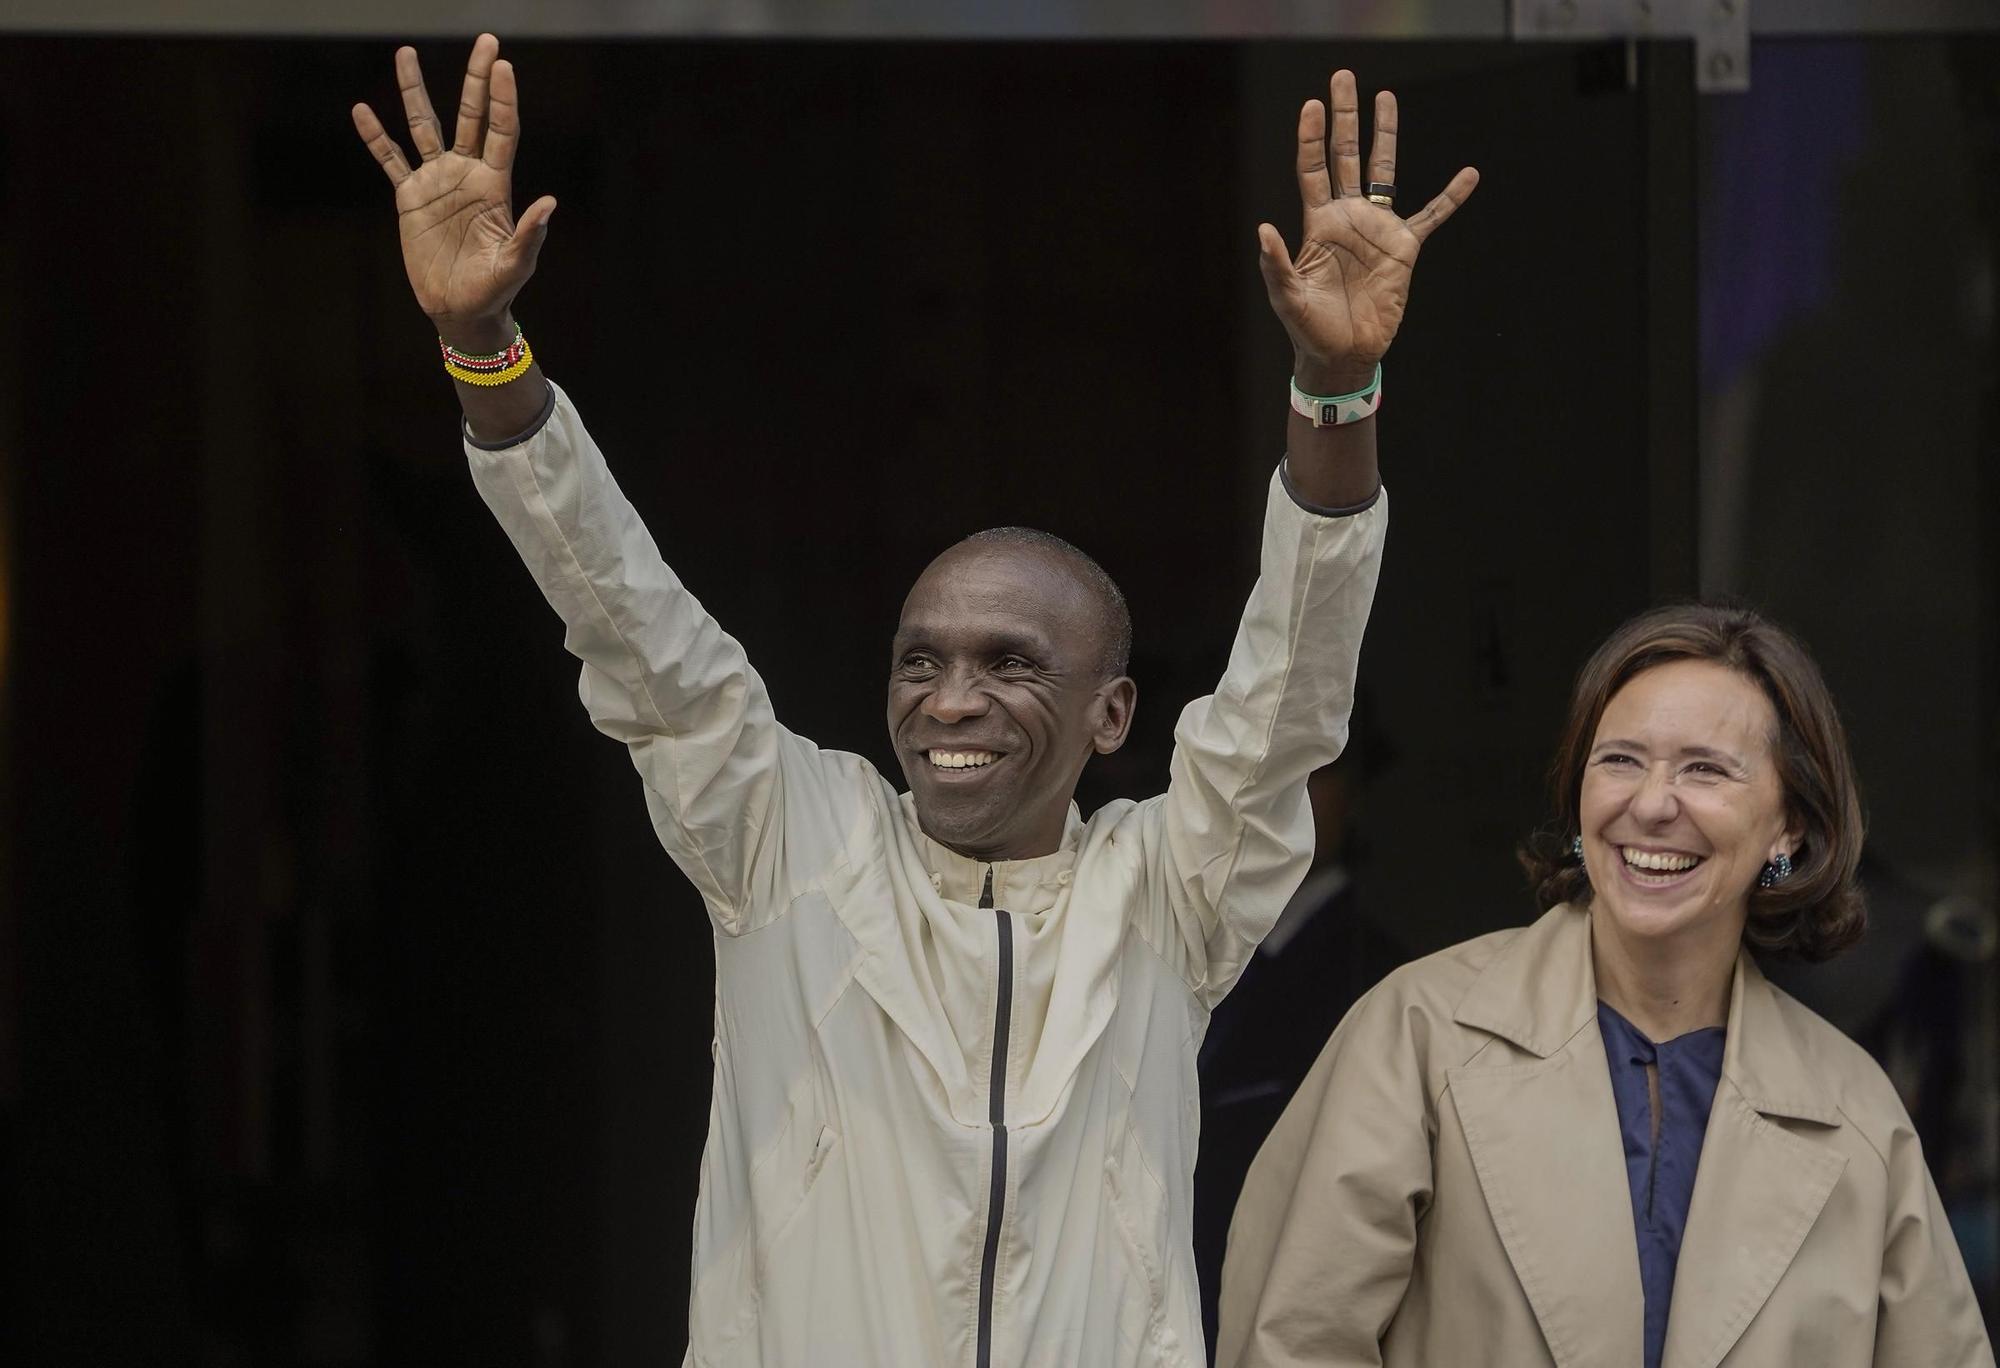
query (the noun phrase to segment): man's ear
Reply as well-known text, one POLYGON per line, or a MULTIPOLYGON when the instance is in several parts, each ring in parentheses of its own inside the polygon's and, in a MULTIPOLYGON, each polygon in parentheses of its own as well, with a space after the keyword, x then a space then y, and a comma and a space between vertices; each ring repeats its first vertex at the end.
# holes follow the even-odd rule
POLYGON ((1093 743, 1096 753, 1107 755, 1119 749, 1127 738, 1136 707, 1136 683, 1129 677, 1119 676, 1100 685, 1093 701, 1093 743))

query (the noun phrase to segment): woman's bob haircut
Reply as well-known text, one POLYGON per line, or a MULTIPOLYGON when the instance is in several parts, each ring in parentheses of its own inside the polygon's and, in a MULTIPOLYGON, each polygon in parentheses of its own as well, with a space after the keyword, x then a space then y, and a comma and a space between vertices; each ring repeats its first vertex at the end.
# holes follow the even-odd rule
POLYGON ((1855 878, 1866 828, 1845 730, 1817 665, 1797 639, 1748 608, 1706 603, 1681 603, 1654 609, 1625 622, 1595 651, 1579 673, 1550 777, 1555 822, 1525 841, 1519 854, 1543 909, 1565 902, 1586 906, 1590 893, 1586 870, 1570 851, 1578 832, 1582 776, 1600 718, 1612 697, 1630 680, 1651 668, 1676 660, 1712 660, 1755 682, 1771 703, 1778 723, 1771 745, 1789 819, 1804 831, 1790 877, 1770 888, 1750 888, 1744 939, 1756 950, 1819 962, 1853 945, 1866 928, 1865 900, 1855 878))

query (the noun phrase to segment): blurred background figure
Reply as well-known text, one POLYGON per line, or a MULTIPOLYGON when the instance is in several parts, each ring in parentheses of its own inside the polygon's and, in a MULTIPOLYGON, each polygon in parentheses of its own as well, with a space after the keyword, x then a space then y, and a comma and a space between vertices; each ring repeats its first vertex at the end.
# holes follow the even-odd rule
POLYGON ((1214 1012, 1199 1057, 1202 1102, 1201 1145, 1195 1180, 1195 1240, 1208 1342, 1215 1343, 1217 1295, 1229 1221, 1250 1163, 1335 1027, 1356 1000, 1412 953, 1356 882, 1366 865, 1366 848, 1358 821, 1366 784, 1388 764, 1389 747, 1371 727, 1370 693, 1364 684, 1352 715, 1349 746, 1335 762, 1315 772, 1309 782, 1316 842, 1312 868, 1231 993, 1214 1012))

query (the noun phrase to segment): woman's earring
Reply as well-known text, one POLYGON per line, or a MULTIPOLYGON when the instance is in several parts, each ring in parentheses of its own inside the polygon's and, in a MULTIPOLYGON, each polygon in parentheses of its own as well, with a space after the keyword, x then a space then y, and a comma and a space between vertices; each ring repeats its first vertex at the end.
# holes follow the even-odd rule
POLYGON ((1770 888, 1788 879, 1793 872, 1793 863, 1788 853, 1780 852, 1772 861, 1765 864, 1760 873, 1758 882, 1760 888, 1770 888))
POLYGON ((1583 855, 1583 842, 1580 834, 1573 838, 1569 852, 1572 858, 1581 860, 1583 855))

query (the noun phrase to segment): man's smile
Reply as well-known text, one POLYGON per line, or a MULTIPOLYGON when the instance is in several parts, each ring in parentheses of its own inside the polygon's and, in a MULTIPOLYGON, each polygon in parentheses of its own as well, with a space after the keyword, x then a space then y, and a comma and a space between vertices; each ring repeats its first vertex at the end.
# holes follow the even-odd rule
POLYGON ((926 752, 933 766, 939 768, 954 769, 983 767, 1001 758, 999 753, 984 749, 968 749, 952 750, 933 748, 926 752))
POLYGON ((1004 753, 982 748, 938 748, 928 748, 923 752, 934 775, 955 779, 968 778, 985 772, 1005 758, 1004 753))

